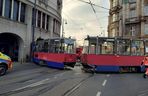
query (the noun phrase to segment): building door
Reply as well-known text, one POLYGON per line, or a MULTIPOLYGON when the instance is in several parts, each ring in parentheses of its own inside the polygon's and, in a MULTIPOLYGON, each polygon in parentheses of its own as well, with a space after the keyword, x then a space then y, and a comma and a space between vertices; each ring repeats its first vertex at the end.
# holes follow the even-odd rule
POLYGON ((19 36, 11 33, 1 33, 0 36, 0 51, 9 56, 10 56, 13 61, 18 61, 19 53, 19 44, 20 40, 21 40, 19 36))

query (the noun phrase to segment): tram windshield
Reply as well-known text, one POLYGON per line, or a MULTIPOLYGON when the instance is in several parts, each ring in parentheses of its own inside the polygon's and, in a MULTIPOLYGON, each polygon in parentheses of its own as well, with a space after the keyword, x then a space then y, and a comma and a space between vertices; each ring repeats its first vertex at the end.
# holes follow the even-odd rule
POLYGON ((112 55, 116 54, 121 55, 132 55, 141 56, 145 55, 145 52, 148 53, 148 42, 143 41, 145 40, 137 39, 139 40, 135 39, 127 39, 115 38, 99 37, 89 37, 85 39, 85 43, 86 41, 87 43, 88 44, 84 43, 84 52, 82 53, 95 54, 107 54, 112 55))
POLYGON ((54 39, 49 39, 45 40, 37 41, 35 45, 35 51, 38 52, 42 52, 57 53, 74 53, 75 52, 74 48, 75 50, 75 39, 63 38, 56 38, 54 39))

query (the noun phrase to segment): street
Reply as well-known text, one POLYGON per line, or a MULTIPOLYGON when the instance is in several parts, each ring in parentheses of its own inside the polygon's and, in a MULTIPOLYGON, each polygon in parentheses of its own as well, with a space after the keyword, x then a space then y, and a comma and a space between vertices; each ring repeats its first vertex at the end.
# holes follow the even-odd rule
POLYGON ((23 63, 25 64, 14 63, 13 70, 9 71, 5 76, 0 77, 0 96, 148 96, 148 78, 145 80, 142 76, 143 73, 99 73, 95 74, 87 73, 82 72, 81 67, 76 65, 74 69, 69 69, 61 70, 48 68, 47 66, 39 66, 32 63, 23 63))

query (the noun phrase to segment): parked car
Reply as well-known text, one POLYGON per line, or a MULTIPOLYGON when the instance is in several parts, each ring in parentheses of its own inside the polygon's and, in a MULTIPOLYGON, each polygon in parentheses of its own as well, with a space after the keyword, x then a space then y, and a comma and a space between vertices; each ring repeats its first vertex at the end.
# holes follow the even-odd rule
POLYGON ((12 61, 10 57, 6 55, 1 52, 0 53, 0 76, 5 75, 7 71, 8 70, 12 69, 12 61))

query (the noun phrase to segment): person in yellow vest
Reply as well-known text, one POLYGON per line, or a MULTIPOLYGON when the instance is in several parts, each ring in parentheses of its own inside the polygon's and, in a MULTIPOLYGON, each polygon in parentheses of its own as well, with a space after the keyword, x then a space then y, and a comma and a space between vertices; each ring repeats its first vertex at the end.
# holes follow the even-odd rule
POLYGON ((148 75, 148 55, 147 55, 142 62, 142 64, 140 64, 145 66, 145 72, 143 76, 144 76, 145 79, 148 75))

